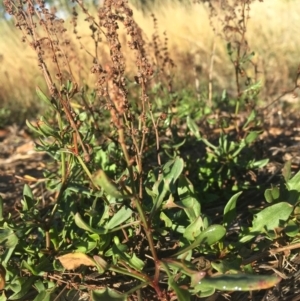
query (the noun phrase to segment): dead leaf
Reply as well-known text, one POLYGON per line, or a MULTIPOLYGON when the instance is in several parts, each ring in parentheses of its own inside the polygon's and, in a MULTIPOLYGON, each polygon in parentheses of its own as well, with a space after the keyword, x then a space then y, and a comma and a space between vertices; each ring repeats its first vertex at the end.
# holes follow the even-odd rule
POLYGON ((2 264, 0 264, 0 290, 3 290, 5 286, 5 281, 6 271, 2 264))
POLYGON ((83 253, 75 252, 77 253, 70 253, 57 257, 57 258, 61 263, 64 268, 68 270, 73 270, 79 267, 81 266, 79 265, 92 266, 96 266, 95 262, 90 257, 83 253))

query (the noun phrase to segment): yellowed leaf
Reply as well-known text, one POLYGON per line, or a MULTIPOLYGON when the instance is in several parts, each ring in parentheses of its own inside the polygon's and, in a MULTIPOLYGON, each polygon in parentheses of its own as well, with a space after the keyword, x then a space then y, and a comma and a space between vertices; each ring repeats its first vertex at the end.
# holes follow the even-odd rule
POLYGON ((28 175, 24 175, 24 180, 32 182, 37 182, 38 180, 38 179, 32 176, 28 175))
POLYGON ((6 271, 2 264, 0 264, 0 290, 3 290, 5 286, 5 281, 6 271))
POLYGON ((77 268, 81 265, 90 266, 96 266, 96 265, 92 258, 83 253, 77 252, 75 253, 70 253, 57 257, 57 258, 61 263, 64 268, 69 270, 73 270, 77 268))

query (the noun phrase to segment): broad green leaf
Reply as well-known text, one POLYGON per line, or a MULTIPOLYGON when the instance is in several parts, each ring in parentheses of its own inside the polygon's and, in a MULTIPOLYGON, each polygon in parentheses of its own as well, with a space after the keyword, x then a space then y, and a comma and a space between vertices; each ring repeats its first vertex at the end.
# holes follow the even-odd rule
MULTIPOLYGON (((17 278, 16 282, 18 282, 18 286, 15 286, 16 289, 12 291, 14 291, 13 296, 12 294, 9 298, 9 300, 17 300, 23 298, 29 291, 32 287, 32 285, 36 279, 35 277, 17 278)), ((12 285, 10 285, 10 288, 12 288, 12 285)))
POLYGON ((291 167, 292 161, 287 161, 284 166, 282 172, 283 176, 285 180, 285 182, 288 182, 290 180, 291 176, 291 167))
POLYGON ((268 203, 272 203, 279 199, 280 195, 280 191, 278 187, 276 186, 269 189, 266 189, 264 195, 265 198, 268 203))
POLYGON ((202 244, 206 244, 211 245, 215 243, 220 241, 225 235, 226 234, 226 230, 223 226, 219 225, 211 225, 200 234, 192 244, 178 251, 174 256, 178 256, 185 253, 190 250, 194 249, 202 244))
POLYGON ((203 220, 201 216, 197 216, 199 217, 197 218, 188 226, 186 228, 183 236, 189 240, 192 241, 194 241, 196 237, 200 234, 204 227, 204 225, 203 220))
POLYGON ((51 301, 52 292, 47 290, 46 290, 39 292, 39 293, 35 298, 33 301, 51 301))
POLYGON ((126 294, 122 294, 110 288, 106 288, 108 287, 96 290, 93 290, 91 293, 91 300, 94 301, 117 301, 117 300, 121 301, 125 301, 127 300, 127 296, 126 294))
POLYGON ((138 258, 134 252, 132 256, 129 260, 130 265, 137 269, 137 270, 141 270, 143 269, 145 265, 144 261, 138 258))
POLYGON ((285 228, 285 232, 287 236, 292 237, 297 237, 295 236, 299 235, 300 230, 299 227, 298 222, 297 224, 294 220, 290 220, 288 223, 288 224, 285 228))
POLYGON ((165 226, 165 227, 170 228, 172 227, 172 220, 163 212, 160 213, 160 218, 163 222, 164 220, 165 226))
POLYGON ((290 180, 288 180, 287 184, 288 190, 297 190, 295 191, 300 192, 300 171, 298 171, 298 173, 293 176, 290 180))
POLYGON ((24 260, 23 260, 21 264, 21 266, 23 269, 27 269, 32 274, 36 276, 38 276, 40 271, 36 268, 38 267, 34 265, 31 265, 24 260))
POLYGON ((281 278, 276 275, 262 275, 240 274, 226 274, 210 277, 206 277, 200 280, 199 284, 205 287, 211 287, 218 290, 227 291, 248 291, 266 289, 270 288, 274 286, 281 281, 281 278))
POLYGON ((137 257, 136 256, 134 252, 133 255, 126 253, 127 249, 128 251, 128 246, 125 244, 120 243, 120 242, 119 238, 115 236, 114 239, 114 244, 111 249, 108 250, 105 254, 105 256, 111 256, 116 260, 122 259, 123 261, 132 267, 138 270, 142 270, 145 264, 142 260, 137 257))
POLYGON ((118 210, 109 221, 106 226, 106 228, 108 231, 113 229, 121 224, 130 218, 132 214, 132 210, 129 208, 125 206, 122 206, 121 209, 118 210))
POLYGON ((162 177, 161 177, 163 181, 162 182, 160 178, 154 185, 154 190, 156 194, 157 192, 157 197, 153 200, 153 204, 150 215, 152 217, 157 211, 161 206, 168 192, 175 193, 176 191, 176 187, 175 183, 178 178, 182 172, 184 166, 184 162, 182 158, 177 157, 173 160, 171 160, 166 163, 163 168, 163 173, 162 177))
POLYGON ((178 179, 182 172, 184 167, 184 162, 182 158, 178 157, 177 156, 174 160, 167 162, 163 168, 163 176, 165 187, 164 189, 170 190, 173 194, 175 188, 174 185, 177 179, 178 179))
POLYGON ((262 132, 263 131, 252 131, 246 136, 245 141, 247 145, 248 145, 255 141, 259 136, 262 132))
POLYGON ((85 222, 82 219, 79 213, 76 213, 74 219, 77 226, 82 229, 93 233, 100 234, 106 234, 108 232, 107 229, 103 228, 96 229, 91 227, 85 222))
POLYGON ((35 289, 39 292, 42 292, 46 290, 44 289, 46 289, 44 284, 42 280, 37 280, 34 285, 35 289))
POLYGON ((238 199, 242 192, 238 192, 233 196, 231 198, 225 206, 223 216, 224 216, 223 220, 223 224, 226 226, 230 225, 234 220, 236 217, 236 203, 238 199))
POLYGON ((254 237, 259 234, 265 232, 265 230, 269 231, 279 227, 281 222, 288 220, 290 216, 293 211, 293 206, 286 202, 281 202, 276 204, 275 204, 266 208, 262 210, 254 216, 253 222, 253 226, 250 230, 250 234, 243 236, 240 240, 240 242, 246 242, 254 237))
POLYGON ((0 301, 7 301, 7 298, 5 294, 5 291, 2 291, 2 294, 0 296, 0 301))
POLYGON ((177 190, 180 201, 181 202, 176 204, 182 207, 183 207, 185 212, 189 218, 190 222, 192 222, 201 215, 201 206, 199 201, 195 198, 193 185, 189 180, 188 178, 183 175, 180 175, 178 183, 178 187, 177 190))
POLYGON ((117 199, 123 199, 127 197, 128 199, 128 195, 119 190, 117 186, 106 174, 104 170, 101 169, 99 170, 93 174, 92 179, 95 186, 97 186, 105 191, 108 195, 113 197, 117 199))
POLYGON ((214 288, 210 286, 206 286, 203 284, 199 284, 194 288, 193 292, 199 296, 199 297, 203 298, 211 296, 215 293, 215 288, 214 288))
POLYGON ((4 224, 4 227, 0 229, 0 245, 6 248, 13 248, 17 246, 19 240, 16 234, 12 229, 8 228, 7 224, 4 224))
POLYGON ((251 232, 261 232, 265 228, 268 230, 272 230, 279 226, 280 225, 280 221, 284 221, 288 220, 289 217, 293 210, 293 206, 285 202, 280 202, 282 203, 275 204, 262 210, 254 216, 253 225, 251 232))
POLYGON ((31 189, 27 184, 25 184, 23 190, 23 196, 26 196, 30 198, 31 199, 35 198, 34 197, 31 189))
POLYGON ((285 200, 290 204, 294 206, 299 202, 300 198, 300 192, 299 192, 296 190, 288 190, 287 192, 282 195, 286 196, 285 200))
POLYGON ((220 241, 225 235, 226 234, 226 230, 223 226, 219 225, 211 225, 200 234, 197 238, 195 242, 195 243, 199 241, 199 242, 211 245, 215 243, 220 241))

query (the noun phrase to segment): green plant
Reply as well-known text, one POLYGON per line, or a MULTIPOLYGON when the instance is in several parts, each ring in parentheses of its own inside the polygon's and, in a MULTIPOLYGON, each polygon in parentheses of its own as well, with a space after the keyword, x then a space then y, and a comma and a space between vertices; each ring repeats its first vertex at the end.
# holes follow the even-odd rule
MULTIPOLYGON (((271 275, 251 275, 239 266, 240 256, 234 263, 236 269, 228 269, 217 261, 229 254, 228 247, 232 247, 232 257, 238 253, 238 245, 247 242, 243 240, 230 244, 226 236, 229 226, 236 218, 236 203, 240 193, 231 197, 223 211, 224 220, 217 224, 202 210, 198 195, 206 190, 193 185, 186 173, 192 161, 184 160, 179 150, 185 141, 179 143, 168 143, 172 152, 162 147, 161 139, 169 136, 168 129, 172 132, 175 142, 181 129, 173 124, 179 116, 172 112, 172 107, 155 100, 155 88, 160 87, 174 101, 175 95, 164 87, 171 82, 169 74, 165 77, 161 73, 164 66, 152 65, 149 60, 141 30, 134 20, 132 11, 125 1, 106 0, 98 13, 99 20, 92 16, 82 1, 74 1, 78 4, 73 10, 73 20, 74 32, 80 41, 77 29, 78 7, 86 18, 94 43, 95 53, 86 52, 91 56, 91 71, 97 80, 94 89, 78 85, 72 72, 70 44, 61 19, 47 9, 44 2, 22 1, 5 1, 6 11, 15 18, 16 26, 22 30, 24 38, 36 52, 38 64, 42 71, 48 87, 47 94, 37 87, 36 92, 51 112, 35 122, 27 122, 27 126, 39 136, 38 149, 48 153, 56 165, 56 169, 45 171, 43 181, 52 197, 52 203, 44 208, 29 186, 25 184, 18 219, 1 216, 0 241, 3 247, 1 262, 6 271, 6 286, 7 296, 3 294, 2 300, 20 300, 30 295, 37 301, 63 298, 70 300, 76 293, 87 294, 90 300, 125 300, 133 294, 140 297, 144 288, 149 288, 156 300, 191 300, 193 295, 201 297, 210 296, 217 290, 251 290, 268 288, 280 281, 279 277, 271 275), (123 49, 128 46, 132 50, 135 64, 134 85, 126 71, 126 60, 123 49), (108 56, 99 57, 100 46, 107 50, 108 56), (111 284, 120 281, 120 287, 117 292, 111 284), (124 29, 126 35, 122 36, 119 27, 124 29)), ((256 117, 253 112, 244 125, 245 137, 237 142, 231 141, 225 134, 221 134, 218 147, 201 136, 194 121, 187 116, 188 129, 214 151, 212 155, 208 153, 206 161, 213 160, 215 165, 227 163, 225 174, 212 180, 220 184, 224 178, 231 179, 234 175, 234 167, 247 168, 264 165, 265 161, 251 161, 240 156, 241 152, 258 137, 259 132, 245 130, 256 117)), ((199 117, 208 115, 204 108, 199 117)), ((215 166, 209 166, 206 171, 214 171, 215 166)), ((292 212, 286 211, 286 220, 292 212)))

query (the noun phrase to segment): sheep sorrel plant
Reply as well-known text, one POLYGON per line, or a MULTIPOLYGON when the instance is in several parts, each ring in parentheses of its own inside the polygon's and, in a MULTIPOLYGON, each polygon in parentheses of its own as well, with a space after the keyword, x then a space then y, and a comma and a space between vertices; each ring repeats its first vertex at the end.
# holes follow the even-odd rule
POLYGON ((90 13, 83 1, 74 1, 72 22, 73 31, 90 60, 90 71, 94 75, 95 85, 92 89, 78 80, 74 71, 81 62, 76 59, 75 45, 71 40, 63 20, 57 17, 44 1, 8 1, 4 2, 8 14, 14 17, 16 25, 23 34, 22 40, 32 47, 48 87, 48 93, 37 87, 36 92, 49 109, 37 122, 27 122, 28 127, 40 137, 36 148, 49 154, 49 165, 40 184, 46 186, 47 193, 42 197, 36 196, 29 185, 25 185, 18 218, 2 215, 3 201, 0 202, 0 241, 2 245, 0 273, 0 289, 5 288, 1 300, 150 300, 189 300, 214 294, 216 290, 231 291, 244 291, 269 288, 279 282, 280 278, 272 275, 262 275, 240 274, 241 268, 225 269, 229 245, 233 247, 232 258, 236 267, 240 265, 235 253, 242 242, 229 243, 225 232, 235 218, 236 203, 240 192, 231 198, 224 209, 224 220, 218 224, 213 224, 210 217, 203 212, 193 184, 188 178, 184 160, 178 154, 170 158, 161 148, 161 141, 171 131, 167 119, 169 111, 164 112, 153 91, 158 78, 172 78, 159 76, 163 69, 150 63, 151 57, 139 26, 134 20, 132 10, 125 0, 106 0, 99 8, 97 16, 90 13), (84 17, 91 32, 94 50, 90 51, 80 39, 78 20, 80 16, 84 17), (135 73, 131 74, 126 69, 129 59, 134 61, 135 73))

